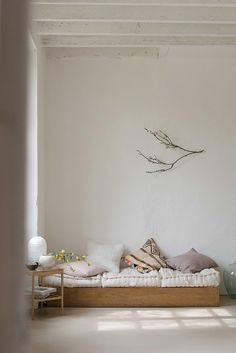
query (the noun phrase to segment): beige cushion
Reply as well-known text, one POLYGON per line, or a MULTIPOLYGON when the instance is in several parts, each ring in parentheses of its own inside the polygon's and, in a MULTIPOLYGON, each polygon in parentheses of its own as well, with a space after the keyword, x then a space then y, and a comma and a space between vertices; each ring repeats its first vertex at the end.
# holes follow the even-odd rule
POLYGON ((146 242, 141 248, 129 254, 124 257, 124 261, 130 266, 134 268, 138 271, 144 273, 149 272, 153 270, 157 270, 161 268, 162 267, 167 267, 166 263, 164 259, 161 255, 160 250, 157 245, 153 238, 149 238, 146 242))
POLYGON ((214 260, 207 256, 197 252, 193 247, 192 249, 187 252, 183 254, 166 260, 166 262, 172 269, 180 271, 184 273, 192 273, 199 272, 204 269, 209 268, 213 268, 218 266, 214 260))
POLYGON ((124 251, 124 246, 123 244, 119 244, 113 245, 97 243, 97 242, 90 240, 87 245, 87 257, 90 262, 101 266, 106 271, 112 272, 115 273, 119 273, 120 271, 120 261, 124 251))

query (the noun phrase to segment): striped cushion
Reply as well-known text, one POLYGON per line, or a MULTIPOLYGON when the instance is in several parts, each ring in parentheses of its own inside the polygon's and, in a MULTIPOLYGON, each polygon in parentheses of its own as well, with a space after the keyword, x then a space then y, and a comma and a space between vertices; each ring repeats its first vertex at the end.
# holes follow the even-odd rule
POLYGON ((164 259, 161 255, 160 250, 157 245, 153 238, 149 238, 146 242, 141 248, 129 254, 124 257, 124 261, 130 266, 143 273, 149 272, 153 270, 158 270, 162 267, 167 267, 167 265, 164 259))

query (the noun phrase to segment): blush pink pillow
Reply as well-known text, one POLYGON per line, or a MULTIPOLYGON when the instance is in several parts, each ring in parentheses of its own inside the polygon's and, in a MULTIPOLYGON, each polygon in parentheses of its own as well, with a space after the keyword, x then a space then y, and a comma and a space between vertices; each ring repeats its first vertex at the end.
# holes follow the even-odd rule
POLYGON ((64 263, 58 265, 56 266, 64 270, 64 274, 76 277, 89 277, 97 275, 103 273, 105 270, 105 268, 101 266, 94 263, 90 265, 88 265, 86 261, 74 261, 76 262, 64 263))
POLYGON ((187 252, 183 254, 166 260, 167 265, 173 269, 176 270, 180 271, 184 273, 194 273, 199 272, 204 269, 207 268, 213 268, 218 266, 214 260, 207 256, 197 252, 193 247, 192 249, 187 252))

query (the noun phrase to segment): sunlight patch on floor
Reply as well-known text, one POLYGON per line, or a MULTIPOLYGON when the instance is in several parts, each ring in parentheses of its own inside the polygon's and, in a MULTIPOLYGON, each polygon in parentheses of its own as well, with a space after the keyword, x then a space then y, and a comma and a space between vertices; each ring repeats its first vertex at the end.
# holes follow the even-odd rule
POLYGON ((175 312, 175 316, 177 317, 194 318, 198 318, 213 317, 213 314, 207 309, 193 309, 189 308, 188 310, 184 309, 184 310, 181 309, 175 312))
POLYGON ((137 310, 136 312, 139 317, 144 318, 157 318, 155 317, 162 318, 171 318, 173 317, 173 313, 169 310, 167 309, 161 310, 156 309, 152 310, 137 310))
POLYGON ((131 318, 133 315, 133 311, 129 310, 123 310, 117 311, 119 310, 115 310, 113 311, 107 315, 106 316, 110 318, 131 318))
POLYGON ((215 319, 209 319, 205 320, 197 319, 186 319, 188 320, 183 319, 181 321, 186 328, 209 328, 207 329, 212 328, 221 327, 222 325, 222 324, 219 320, 215 319))
POLYGON ((210 309, 213 314, 217 316, 224 316, 222 317, 230 316, 228 317, 232 316, 232 314, 228 309, 224 308, 212 308, 210 309))
POLYGON ((100 321, 99 323, 98 321, 97 330, 100 331, 117 331, 122 330, 126 331, 129 330, 133 330, 137 328, 135 322, 129 321, 100 321))
POLYGON ((168 329, 169 330, 174 329, 178 329, 179 327, 179 325, 177 321, 175 320, 147 320, 143 321, 140 321, 140 325, 141 329, 146 330, 164 330, 168 329))
POLYGON ((225 319, 221 319, 222 322, 228 327, 235 328, 236 326, 236 318, 227 318, 225 319))
POLYGON ((140 329, 143 330, 175 330, 185 326, 186 329, 215 328, 224 326, 233 328, 236 327, 236 318, 231 319, 232 315, 227 308, 175 308, 171 309, 161 308, 157 309, 135 309, 131 310, 113 309, 112 312, 105 312, 103 316, 100 316, 97 325, 98 331, 115 331, 140 329))

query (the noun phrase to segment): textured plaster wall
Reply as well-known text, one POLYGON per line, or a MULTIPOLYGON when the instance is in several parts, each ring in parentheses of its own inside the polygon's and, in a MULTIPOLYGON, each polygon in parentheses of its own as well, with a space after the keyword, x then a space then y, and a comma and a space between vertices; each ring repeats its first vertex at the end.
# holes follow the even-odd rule
POLYGON ((236 146, 235 132, 236 128, 236 49, 228 47, 174 47, 160 59, 87 59, 48 59, 46 66, 46 117, 44 129, 45 151, 45 232, 50 249, 64 248, 75 251, 84 251, 86 240, 90 238, 111 243, 122 242, 131 250, 139 246, 150 236, 154 236, 166 256, 176 255, 192 247, 214 258, 222 267, 235 259, 236 235, 236 192, 235 188, 236 172, 235 152, 236 146), (135 152, 139 149, 148 154, 156 154, 171 161, 180 154, 166 150, 144 131, 144 127, 164 130, 178 143, 193 149, 205 148, 205 153, 185 159, 172 172, 156 175, 149 175, 144 172, 152 167, 135 152))

